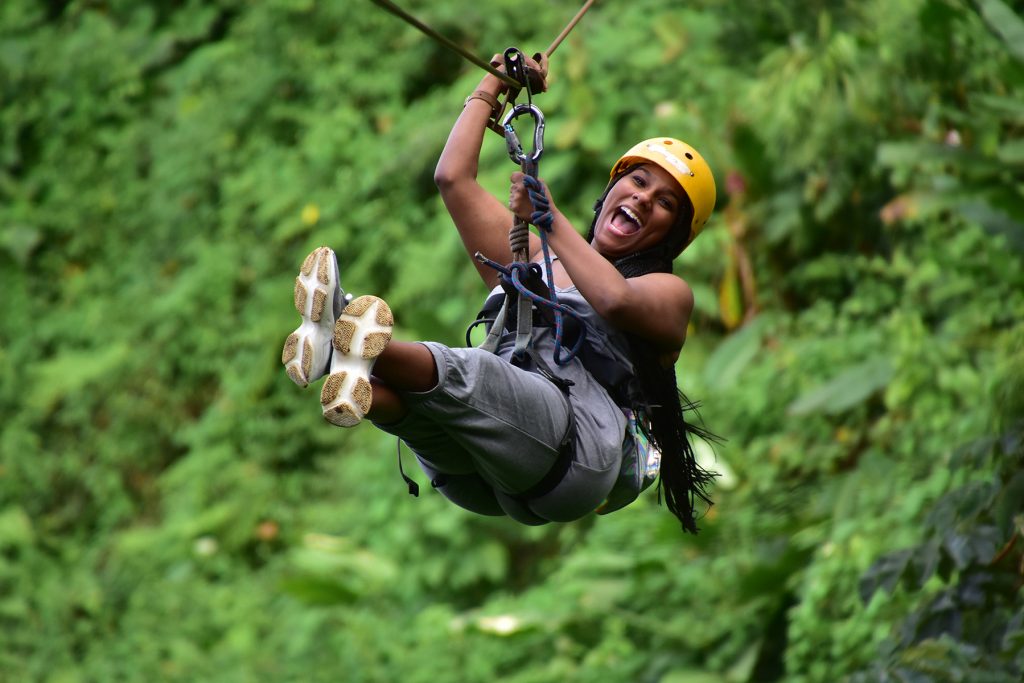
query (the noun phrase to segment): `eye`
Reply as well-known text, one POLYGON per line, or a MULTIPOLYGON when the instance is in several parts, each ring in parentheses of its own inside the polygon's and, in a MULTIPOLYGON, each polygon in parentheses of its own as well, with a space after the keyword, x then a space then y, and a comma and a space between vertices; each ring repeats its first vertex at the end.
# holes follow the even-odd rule
POLYGON ((637 174, 632 176, 632 179, 635 185, 639 187, 645 187, 647 182, 643 176, 637 174))
POLYGON ((672 211, 674 210, 675 206, 673 201, 664 197, 659 199, 659 204, 667 210, 672 211))

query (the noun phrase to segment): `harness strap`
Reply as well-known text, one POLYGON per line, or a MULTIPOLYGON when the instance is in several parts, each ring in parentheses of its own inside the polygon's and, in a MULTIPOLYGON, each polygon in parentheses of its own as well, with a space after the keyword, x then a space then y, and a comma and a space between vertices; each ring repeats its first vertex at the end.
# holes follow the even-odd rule
MULTIPOLYGON (((510 308, 508 301, 516 295, 520 286, 531 292, 537 297, 542 298, 547 294, 548 288, 542 277, 539 264, 531 264, 525 281, 513 282, 512 277, 503 277, 511 271, 477 254, 477 258, 503 274, 499 281, 503 290, 492 293, 485 301, 475 320, 468 325, 465 335, 466 347, 474 346, 471 337, 472 329, 481 324, 488 324, 485 341, 477 347, 495 353, 506 334, 518 332, 519 307, 510 308)), ((580 315, 563 315, 562 342, 582 359, 586 359, 587 345, 585 340, 587 324, 580 315)), ((533 327, 557 328, 556 312, 550 306, 534 305, 530 312, 533 327)))
MULTIPOLYGON (((484 342, 478 347, 491 353, 496 353, 505 327, 505 322, 507 315, 508 299, 502 293, 502 304, 492 323, 484 342)), ((472 327, 467 330, 467 345, 469 345, 469 334, 472 327)))
POLYGON ((520 292, 517 297, 517 328, 516 339, 513 354, 513 358, 521 358, 528 349, 533 349, 530 345, 532 340, 532 328, 533 318, 532 313, 533 303, 529 298, 520 292))
POLYGON ((515 494, 505 494, 514 500, 524 502, 541 497, 549 493, 559 485, 568 471, 575 457, 575 441, 577 430, 575 415, 570 400, 570 388, 574 383, 570 380, 557 376, 535 350, 531 346, 527 351, 527 355, 534 364, 539 373, 557 386, 562 392, 566 400, 569 425, 559 447, 558 456, 546 474, 536 483, 525 491, 515 494))
MULTIPOLYGON (((404 472, 402 460, 402 441, 401 437, 396 437, 397 447, 397 458, 400 475, 407 485, 409 495, 415 497, 419 497, 419 485, 404 472)), ((444 473, 438 472, 430 482, 431 487, 436 489, 447 484, 447 477, 444 473)))
POLYGON ((399 471, 402 478, 408 486, 408 491, 411 496, 415 497, 419 497, 419 487, 417 483, 407 475, 404 471, 402 460, 402 442, 401 438, 397 438, 397 458, 399 471))

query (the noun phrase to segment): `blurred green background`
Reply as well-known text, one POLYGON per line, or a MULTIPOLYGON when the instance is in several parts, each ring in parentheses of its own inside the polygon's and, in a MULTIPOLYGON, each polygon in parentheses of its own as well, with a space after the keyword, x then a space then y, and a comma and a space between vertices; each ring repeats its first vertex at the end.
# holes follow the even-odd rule
MULTIPOLYGON (((677 373, 711 429, 728 440, 716 453, 721 479, 697 537, 685 536, 651 490, 624 512, 532 529, 463 512, 429 489, 411 499, 397 473, 394 441, 370 427, 341 431, 322 422, 316 389, 297 390, 280 367, 280 345, 297 323, 291 285, 303 256, 322 243, 339 250, 347 290, 385 296, 395 311, 400 337, 458 344, 484 293, 431 182, 444 137, 481 73, 367 0, 3 1, 0 14, 0 681, 74 683, 89 681, 604 682, 699 683, 878 681, 1020 682, 1024 666, 1024 472, 1024 3, 1005 0, 599 1, 553 57, 549 92, 537 98, 550 124, 541 171, 560 206, 582 230, 616 156, 644 136, 673 134, 700 148, 718 174, 719 206, 709 229, 676 264, 697 295, 697 309, 677 373)), ((484 59, 510 45, 543 50, 580 5, 571 0, 405 0, 404 7, 484 59)), ((500 197, 514 168, 497 136, 487 134, 480 179, 500 197)))

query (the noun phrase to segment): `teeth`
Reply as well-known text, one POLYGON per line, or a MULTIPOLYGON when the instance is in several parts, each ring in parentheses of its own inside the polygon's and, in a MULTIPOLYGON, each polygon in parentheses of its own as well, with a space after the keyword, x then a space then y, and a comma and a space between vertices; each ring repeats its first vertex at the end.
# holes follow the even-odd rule
POLYGON ((640 224, 640 220, 633 211, 626 207, 621 207, 621 211, 632 221, 638 225, 640 224))

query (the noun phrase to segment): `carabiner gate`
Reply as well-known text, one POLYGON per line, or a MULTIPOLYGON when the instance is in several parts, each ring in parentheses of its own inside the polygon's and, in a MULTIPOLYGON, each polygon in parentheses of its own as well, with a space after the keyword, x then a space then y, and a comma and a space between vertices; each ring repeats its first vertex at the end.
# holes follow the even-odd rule
POLYGON ((536 167, 543 153, 543 140, 545 124, 544 116, 538 106, 531 104, 518 104, 503 117, 501 124, 504 130, 507 148, 511 160, 521 165, 528 163, 536 167), (528 155, 526 154, 512 125, 514 119, 526 114, 532 116, 534 120, 533 151, 528 155))

